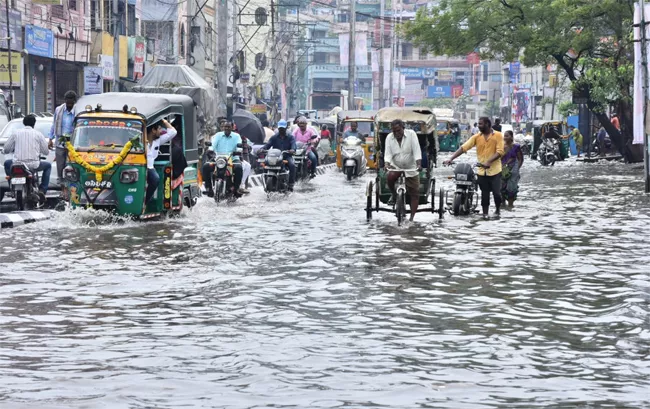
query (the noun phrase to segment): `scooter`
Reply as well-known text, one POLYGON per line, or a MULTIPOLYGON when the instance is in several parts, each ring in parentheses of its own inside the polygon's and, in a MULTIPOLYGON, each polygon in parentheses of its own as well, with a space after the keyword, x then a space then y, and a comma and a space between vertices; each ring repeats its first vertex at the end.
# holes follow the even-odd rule
POLYGON ((358 177, 362 175, 366 172, 367 164, 367 160, 365 156, 365 153, 362 147, 362 140, 356 137, 350 136, 344 140, 341 150, 342 164, 343 162, 342 171, 346 176, 348 181, 351 181, 353 177, 358 177))
POLYGON ((289 190, 289 174, 288 161, 283 157, 290 155, 289 151, 282 151, 278 149, 271 149, 266 152, 262 151, 258 153, 258 161, 262 160, 260 165, 263 170, 263 178, 265 191, 269 194, 274 192, 285 193, 289 190))
POLYGON ((449 212, 455 216, 462 215, 468 215, 476 211, 479 204, 478 195, 478 176, 471 165, 467 163, 460 163, 455 166, 453 179, 456 185, 453 201, 450 207, 450 201, 446 200, 449 212))

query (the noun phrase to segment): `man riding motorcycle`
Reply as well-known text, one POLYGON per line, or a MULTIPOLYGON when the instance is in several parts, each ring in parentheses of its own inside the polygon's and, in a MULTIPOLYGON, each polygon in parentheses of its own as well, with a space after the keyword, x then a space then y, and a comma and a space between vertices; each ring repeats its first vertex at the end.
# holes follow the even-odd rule
MULTIPOLYGON (((311 146, 314 147, 318 144, 320 137, 312 129, 307 127, 307 120, 304 116, 297 119, 298 129, 295 130, 293 135, 296 141, 304 143, 307 147, 311 146)), ((318 159, 315 153, 315 148, 312 148, 308 154, 308 158, 311 162, 310 175, 311 178, 315 177, 316 169, 318 163, 318 159)))
POLYGON ((296 152, 296 142, 292 134, 286 130, 288 125, 286 120, 280 120, 277 125, 278 127, 278 131, 261 149, 265 151, 272 148, 282 151, 288 151, 289 155, 285 159, 288 163, 289 173, 288 190, 292 192, 295 181, 296 171, 294 160, 292 155, 296 152))
MULTIPOLYGON (((208 152, 206 152, 206 157, 210 151, 219 154, 234 154, 237 150, 239 144, 242 144, 242 137, 237 133, 232 131, 232 123, 227 120, 222 123, 222 131, 215 134, 212 139, 208 152)), ((214 193, 212 183, 212 174, 214 169, 207 160, 202 167, 202 176, 208 196, 214 198, 214 193)), ((236 195, 242 195, 240 187, 242 182, 244 171, 243 167, 248 163, 242 162, 234 164, 234 185, 237 190, 236 195)), ((248 164, 249 170, 250 173, 250 164, 248 164)))

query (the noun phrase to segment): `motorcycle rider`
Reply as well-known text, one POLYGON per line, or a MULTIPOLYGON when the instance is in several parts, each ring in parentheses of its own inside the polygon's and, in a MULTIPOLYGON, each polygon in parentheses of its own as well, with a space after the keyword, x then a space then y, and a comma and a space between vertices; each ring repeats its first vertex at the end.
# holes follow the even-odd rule
POLYGON ((262 148, 262 150, 277 149, 283 151, 288 151, 289 155, 284 158, 288 161, 287 165, 289 169, 289 173, 288 190, 292 192, 295 181, 296 170, 295 167, 295 163, 292 156, 296 150, 296 142, 292 134, 286 130, 288 125, 286 120, 280 120, 277 125, 278 127, 278 131, 262 148))
POLYGON ((298 128, 294 132, 294 137, 296 142, 301 142, 305 143, 307 147, 312 146, 312 149, 310 149, 308 154, 308 158, 311 162, 310 175, 311 179, 315 177, 316 168, 318 163, 318 159, 315 153, 313 146, 317 146, 320 138, 313 130, 312 128, 307 127, 307 119, 303 116, 297 119, 298 128))
POLYGON ((36 122, 36 118, 33 114, 29 114, 23 118, 23 125, 26 127, 18 130, 9 137, 4 146, 4 153, 14 153, 14 160, 9 159, 4 162, 5 173, 9 177, 12 164, 15 162, 24 164, 33 172, 43 172, 40 185, 39 190, 43 195, 47 192, 49 184, 51 171, 51 163, 44 161, 40 161, 40 156, 47 156, 49 153, 48 141, 42 133, 34 129, 36 122))
MULTIPOLYGON (((218 132, 213 136, 209 150, 219 154, 232 154, 236 152, 239 144, 242 144, 242 137, 237 133, 232 131, 232 123, 226 120, 222 122, 222 131, 218 132)), ((202 177, 204 182, 208 197, 214 197, 214 193, 212 185, 212 174, 214 170, 210 162, 205 162, 202 168, 202 177)), ((234 185, 237 190, 236 193, 238 195, 242 194, 240 187, 243 179, 245 162, 240 163, 235 163, 233 167, 234 173, 234 185)), ((250 173, 250 164, 248 164, 249 170, 250 173)))
POLYGON ((347 139, 349 137, 356 137, 360 139, 362 139, 358 131, 358 123, 356 122, 351 122, 350 125, 350 129, 345 131, 343 135, 343 140, 347 139))

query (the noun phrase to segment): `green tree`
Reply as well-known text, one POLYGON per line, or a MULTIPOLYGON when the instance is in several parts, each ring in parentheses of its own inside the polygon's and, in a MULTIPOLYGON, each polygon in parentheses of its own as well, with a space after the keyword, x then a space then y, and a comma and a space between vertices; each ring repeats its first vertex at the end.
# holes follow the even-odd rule
POLYGON ((453 99, 447 98, 432 98, 430 99, 425 99, 421 101, 418 105, 430 108, 438 108, 455 109, 455 103, 453 99))
POLYGON ((574 92, 585 98, 589 108, 603 125, 619 150, 628 160, 632 159, 631 151, 625 149, 626 141, 622 135, 610 122, 605 112, 608 104, 615 104, 620 115, 624 134, 631 135, 632 114, 630 108, 633 71, 630 59, 633 49, 632 33, 633 0, 603 0, 597 1, 567 0, 441 0, 437 6, 420 9, 415 20, 407 23, 403 28, 406 36, 418 46, 438 55, 465 55, 478 50, 483 58, 505 61, 521 60, 526 66, 557 64, 571 82, 574 92))
POLYGON ((500 108, 498 103, 490 101, 488 101, 485 105, 483 109, 483 116, 486 116, 492 118, 499 117, 500 115, 500 108))
POLYGON ((558 111, 563 118, 566 118, 570 116, 575 115, 578 111, 578 106, 570 101, 563 101, 565 102, 561 102, 558 106, 558 111))

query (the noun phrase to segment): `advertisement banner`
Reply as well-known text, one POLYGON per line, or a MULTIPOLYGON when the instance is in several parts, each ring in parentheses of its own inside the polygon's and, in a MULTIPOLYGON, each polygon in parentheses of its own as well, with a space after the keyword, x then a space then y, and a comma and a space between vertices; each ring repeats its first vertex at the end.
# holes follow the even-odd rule
POLYGON ((101 94, 103 91, 103 67, 93 67, 86 66, 84 69, 84 95, 101 94))
POLYGON ((375 73, 379 72, 379 50, 373 50, 371 53, 371 70, 374 74, 375 73))
POLYGON ((411 79, 430 79, 434 78, 435 74, 435 69, 431 68, 426 68, 404 67, 400 67, 400 71, 406 78, 411 79))
POLYGON ((349 40, 350 38, 348 33, 340 33, 339 36, 339 40, 340 62, 340 66, 344 66, 347 67, 349 63, 349 40))
POLYGON ((54 36, 51 30, 29 24, 25 26, 25 50, 31 55, 53 58, 54 50, 54 36))
POLYGON ((452 97, 454 98, 458 98, 462 96, 463 92, 463 86, 461 85, 453 85, 452 88, 452 97))
MULTIPOLYGON (((11 83, 13 87, 19 87, 22 82, 22 72, 23 60, 21 54, 16 52, 12 52, 11 71, 12 74, 11 83)), ((0 52, 0 86, 10 86, 9 69, 9 52, 0 52)))
POLYGON ((438 70, 437 73, 437 81, 445 82, 449 82, 453 81, 453 73, 452 71, 442 70, 438 70))
MULTIPOLYGON (((11 49, 17 51, 22 51, 23 47, 22 24, 22 20, 21 13, 13 10, 9 10, 9 35, 11 38, 11 49)), ((0 38, 7 38, 7 21, 6 14, 3 10, 0 14, 0 38)), ((7 49, 7 40, 0 40, 0 48, 7 49)))
POLYGON ((135 44, 134 67, 134 79, 138 79, 142 77, 144 73, 144 64, 146 52, 146 41, 145 37, 137 36, 135 39, 136 43, 135 44))
POLYGON ((113 55, 100 55, 100 64, 99 64, 102 68, 102 75, 104 80, 114 80, 114 76, 113 55))
POLYGON ((429 86, 428 88, 427 97, 430 98, 451 98, 452 94, 452 91, 451 86, 429 86))
POLYGON ((510 78, 510 83, 519 83, 520 66, 520 62, 512 62, 509 64, 510 78))
POLYGON ((368 66, 367 43, 367 33, 356 33, 355 56, 355 62, 356 66, 368 66))

